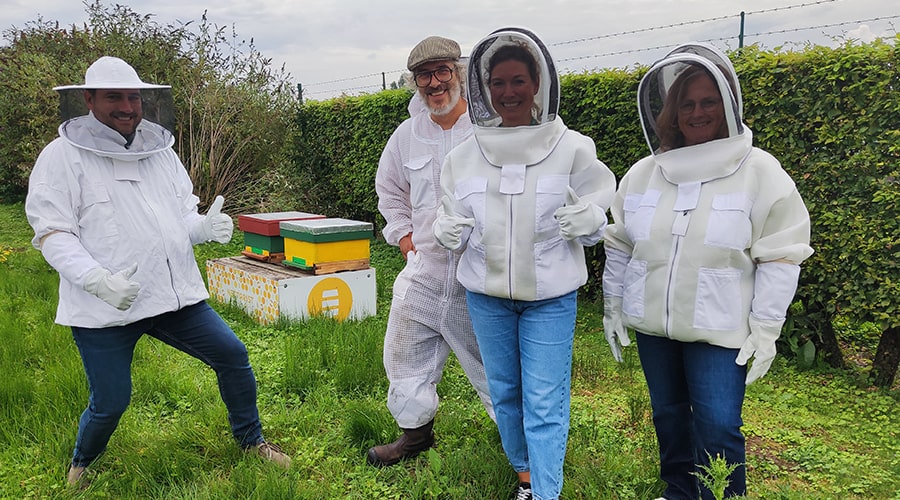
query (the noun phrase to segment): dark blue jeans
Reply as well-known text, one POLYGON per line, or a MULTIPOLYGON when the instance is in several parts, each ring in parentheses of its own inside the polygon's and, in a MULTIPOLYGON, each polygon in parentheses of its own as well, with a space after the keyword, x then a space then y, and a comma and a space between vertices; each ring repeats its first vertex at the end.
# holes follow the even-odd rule
POLYGON ((729 477, 730 484, 725 491, 725 497, 746 495, 745 441, 740 429, 742 425, 741 411, 745 390, 746 367, 734 363, 739 350, 724 348, 698 342, 683 342, 637 333, 638 350, 649 391, 660 456, 660 476, 668 484, 663 496, 668 500, 696 500, 699 494, 704 500, 713 499, 712 493, 700 484, 695 474, 704 472, 697 466, 709 465, 709 457, 723 456, 728 464, 740 464, 729 477))
POLYGON ((246 348, 231 329, 207 303, 202 302, 177 311, 142 320, 128 325, 97 329, 72 327, 73 337, 79 350, 89 385, 90 397, 88 406, 81 415, 72 462, 76 466, 87 466, 104 450, 122 415, 129 404, 132 387, 131 366, 136 343, 145 333, 204 362, 215 371, 221 396, 227 408, 233 436, 243 448, 263 442, 256 400, 256 383, 246 348))

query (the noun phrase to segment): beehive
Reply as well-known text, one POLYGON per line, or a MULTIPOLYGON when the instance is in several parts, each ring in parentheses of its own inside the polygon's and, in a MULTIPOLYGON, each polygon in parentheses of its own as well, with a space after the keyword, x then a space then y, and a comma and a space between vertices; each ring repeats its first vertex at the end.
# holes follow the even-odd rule
POLYGON ((239 228, 244 234, 244 249, 241 253, 245 256, 259 260, 274 262, 281 262, 284 258, 284 242, 280 232, 280 222, 290 220, 324 219, 324 215, 314 214, 296 211, 288 211, 286 212, 278 212, 238 215, 238 222, 239 228))
POLYGON ((285 221, 280 222, 280 231, 284 241, 284 264, 319 274, 348 270, 364 269, 369 267, 370 253, 370 240, 373 229, 372 223, 339 218, 326 218, 322 219, 285 221))

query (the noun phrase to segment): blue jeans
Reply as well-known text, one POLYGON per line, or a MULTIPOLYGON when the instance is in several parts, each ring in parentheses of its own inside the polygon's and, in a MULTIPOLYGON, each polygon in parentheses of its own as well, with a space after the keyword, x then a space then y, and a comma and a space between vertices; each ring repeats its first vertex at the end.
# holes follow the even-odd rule
POLYGON ((142 320, 128 325, 96 329, 72 327, 73 337, 81 356, 90 391, 89 405, 81 415, 72 462, 76 466, 87 466, 103 451, 130 401, 131 389, 131 364, 136 343, 145 333, 204 362, 216 372, 220 394, 227 408, 233 436, 244 448, 260 444, 263 440, 256 401, 256 383, 246 348, 230 328, 205 301, 177 311, 142 320))
POLYGON ((738 351, 699 342, 681 342, 638 332, 636 336, 639 355, 648 386, 660 455, 660 476, 668 485, 663 495, 667 500, 696 499, 699 495, 705 500, 714 498, 711 492, 700 483, 694 474, 704 472, 697 466, 708 466, 710 457, 723 456, 728 464, 739 465, 728 478, 730 482, 724 493, 726 497, 746 495, 745 441, 740 429, 742 425, 741 411, 745 392, 746 368, 735 363, 738 351))
POLYGON ((483 360, 502 444, 508 459, 516 472, 530 471, 534 498, 542 500, 556 499, 561 492, 563 481, 563 466, 569 429, 572 350, 577 304, 575 291, 560 297, 537 301, 522 301, 499 298, 471 292, 466 295, 470 315, 483 360))

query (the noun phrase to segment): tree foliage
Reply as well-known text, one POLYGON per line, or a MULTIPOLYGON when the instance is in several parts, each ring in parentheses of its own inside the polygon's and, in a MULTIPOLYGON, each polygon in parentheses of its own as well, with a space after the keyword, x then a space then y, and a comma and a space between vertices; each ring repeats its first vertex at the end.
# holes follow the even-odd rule
POLYGON ((101 55, 112 55, 128 61, 145 81, 171 84, 175 106, 177 146, 204 205, 218 194, 224 194, 229 208, 236 211, 258 209, 265 203, 267 182, 278 177, 273 174, 289 157, 296 99, 284 69, 272 69, 271 62, 256 50, 252 41, 240 40, 234 32, 210 23, 204 14, 200 21, 166 25, 156 23, 151 14, 140 14, 123 5, 105 6, 98 0, 85 5, 89 20, 82 26, 60 27, 58 23, 40 18, 22 28, 10 28, 2 34, 7 44, 0 48, 0 199, 11 201, 22 199, 27 188, 27 177, 40 150, 55 137, 59 118, 57 94, 51 89, 55 86, 82 82, 86 68, 101 55))

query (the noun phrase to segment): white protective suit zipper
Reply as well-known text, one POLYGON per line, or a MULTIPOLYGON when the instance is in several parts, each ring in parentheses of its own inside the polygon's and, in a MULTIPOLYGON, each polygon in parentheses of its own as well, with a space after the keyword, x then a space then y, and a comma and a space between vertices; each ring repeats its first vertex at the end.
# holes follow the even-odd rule
POLYGON ((513 267, 514 261, 513 257, 514 251, 512 247, 513 243, 513 231, 514 223, 513 218, 512 199, 512 195, 506 195, 507 201, 507 208, 508 220, 506 237, 507 239, 507 256, 508 260, 507 264, 508 274, 508 289, 509 299, 511 299, 515 296, 513 288, 514 284, 514 271, 513 267))
MULTIPOLYGON (((168 240, 164 235, 160 234, 160 241, 162 242, 165 249, 166 256, 166 267, 169 272, 169 284, 176 301, 176 308, 180 310, 182 308, 181 299, 177 291, 174 281, 175 272, 173 268, 171 259, 167 256, 171 254, 167 244, 168 240)), ((159 232, 163 231, 162 225, 159 223, 160 218, 153 202, 144 195, 143 190, 140 191, 145 203, 153 214, 159 232)))
POLYGON ((683 210, 680 218, 676 216, 672 226, 673 244, 666 289, 665 326, 665 333, 667 338, 671 338, 672 325, 672 321, 674 314, 672 310, 675 299, 675 293, 676 289, 674 282, 677 267, 680 260, 681 243, 686 233, 690 220, 691 215, 689 210, 683 210))

